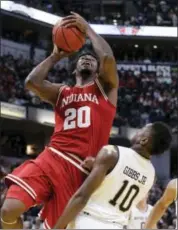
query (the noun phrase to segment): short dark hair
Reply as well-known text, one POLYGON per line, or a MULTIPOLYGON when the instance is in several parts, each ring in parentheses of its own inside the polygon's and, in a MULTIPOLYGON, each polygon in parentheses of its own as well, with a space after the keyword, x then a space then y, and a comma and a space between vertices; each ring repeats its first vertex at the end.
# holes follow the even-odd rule
POLYGON ((153 122, 152 128, 153 132, 152 133, 152 141, 151 154, 153 155, 157 155, 161 154, 169 148, 171 144, 172 140, 172 134, 170 129, 169 126, 162 122, 155 122, 154 124, 153 122))
POLYGON ((100 62, 98 57, 95 52, 91 49, 84 49, 82 50, 78 53, 76 63, 80 58, 80 57, 84 56, 89 55, 96 59, 97 63, 98 61, 98 67, 100 63, 100 62))
POLYGON ((89 55, 95 58, 98 64, 98 70, 99 72, 100 62, 99 58, 96 54, 92 48, 85 45, 85 46, 80 49, 77 53, 72 56, 70 60, 71 60, 70 65, 70 69, 72 73, 75 70, 76 66, 77 63, 80 58, 81 57, 87 55, 89 55))
POLYGON ((93 49, 85 48, 86 49, 82 49, 78 52, 77 56, 77 60, 78 59, 83 56, 88 55, 89 55, 93 57, 98 61, 99 61, 98 58, 98 57, 94 51, 93 49))

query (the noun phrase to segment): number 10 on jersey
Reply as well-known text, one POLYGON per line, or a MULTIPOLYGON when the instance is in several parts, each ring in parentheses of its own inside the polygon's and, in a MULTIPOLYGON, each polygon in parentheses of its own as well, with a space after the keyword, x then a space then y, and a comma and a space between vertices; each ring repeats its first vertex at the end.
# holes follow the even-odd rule
POLYGON ((64 129, 64 130, 68 130, 78 128, 86 128, 90 126, 91 124, 91 111, 90 107, 86 106, 76 109, 74 108, 70 108, 65 111, 64 129))

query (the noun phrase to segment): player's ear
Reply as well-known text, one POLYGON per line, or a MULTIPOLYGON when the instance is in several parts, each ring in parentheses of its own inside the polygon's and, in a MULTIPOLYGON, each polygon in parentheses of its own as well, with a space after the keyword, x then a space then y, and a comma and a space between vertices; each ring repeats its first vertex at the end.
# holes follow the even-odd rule
POLYGON ((148 143, 148 138, 146 137, 142 137, 140 141, 140 143, 143 147, 144 146, 148 143))

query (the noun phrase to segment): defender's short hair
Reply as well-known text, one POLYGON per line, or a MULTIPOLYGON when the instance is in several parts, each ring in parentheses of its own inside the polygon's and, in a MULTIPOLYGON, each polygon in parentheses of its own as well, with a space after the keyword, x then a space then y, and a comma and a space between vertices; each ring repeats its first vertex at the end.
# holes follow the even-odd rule
POLYGON ((172 134, 170 129, 169 126, 162 122, 154 122, 152 126, 153 133, 152 134, 152 155, 157 155, 161 154, 168 149, 169 149, 170 146, 172 141, 172 134))

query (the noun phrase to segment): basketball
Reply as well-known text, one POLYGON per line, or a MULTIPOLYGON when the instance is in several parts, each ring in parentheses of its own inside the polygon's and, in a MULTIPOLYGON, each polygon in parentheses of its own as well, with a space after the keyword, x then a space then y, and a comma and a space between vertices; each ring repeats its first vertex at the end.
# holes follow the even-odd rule
POLYGON ((62 26, 59 25, 61 24, 56 24, 53 28, 53 41, 56 46, 61 49, 67 52, 71 52, 79 50, 84 44, 85 42, 85 34, 83 33, 78 29, 76 27, 66 28, 62 26))

